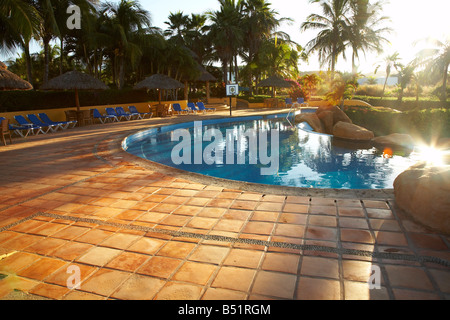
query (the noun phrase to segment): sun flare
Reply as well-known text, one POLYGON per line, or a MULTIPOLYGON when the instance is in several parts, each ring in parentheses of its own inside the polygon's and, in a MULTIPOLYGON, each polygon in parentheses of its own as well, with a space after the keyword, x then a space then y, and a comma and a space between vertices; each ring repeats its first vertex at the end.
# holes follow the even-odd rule
POLYGON ((420 160, 427 162, 428 164, 438 166, 442 166, 446 165, 446 158, 448 157, 449 151, 447 150, 438 149, 434 147, 428 146, 424 146, 419 149, 420 160))

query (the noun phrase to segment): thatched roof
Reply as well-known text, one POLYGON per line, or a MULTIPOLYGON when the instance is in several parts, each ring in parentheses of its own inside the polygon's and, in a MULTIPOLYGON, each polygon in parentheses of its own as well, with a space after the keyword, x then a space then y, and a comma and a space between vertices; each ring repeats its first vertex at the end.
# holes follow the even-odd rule
POLYGON ((159 74, 154 74, 135 85, 134 89, 160 89, 169 90, 173 89, 184 88, 184 84, 176 80, 165 75, 159 74))
POLYGON ((5 63, 4 65, 4 63, 0 61, 0 69, 5 69, 6 71, 7 67, 5 63))
POLYGON ((82 90, 105 90, 109 88, 104 83, 90 75, 76 71, 71 71, 64 74, 54 78, 50 80, 47 84, 42 86, 40 89, 47 90, 75 90, 73 89, 82 90))
POLYGON ((199 71, 200 69, 201 75, 197 78, 194 80, 202 82, 213 81, 217 81, 217 79, 211 74, 202 66, 199 63, 198 67, 199 71))
POLYGON ((268 78, 263 80, 258 84, 256 85, 259 87, 276 87, 285 88, 289 88, 293 85, 291 83, 285 80, 280 77, 276 76, 272 76, 268 78))
POLYGON ((0 70, 0 90, 29 90, 33 89, 32 85, 15 74, 7 70, 5 64, 5 68, 1 67, 0 70))

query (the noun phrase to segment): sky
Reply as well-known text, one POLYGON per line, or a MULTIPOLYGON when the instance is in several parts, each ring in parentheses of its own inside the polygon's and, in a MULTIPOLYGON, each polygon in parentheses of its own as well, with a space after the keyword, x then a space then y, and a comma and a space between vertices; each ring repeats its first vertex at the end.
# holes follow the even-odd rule
MULTIPOLYGON (((386 37, 392 42, 384 47, 384 52, 379 56, 375 54, 370 54, 365 57, 361 57, 359 70, 364 74, 373 73, 377 64, 387 55, 398 51, 404 64, 408 63, 421 48, 420 45, 412 46, 417 39, 423 39, 430 36, 443 40, 450 35, 450 20, 448 16, 450 5, 450 0, 388 0, 384 6, 383 14, 391 19, 390 27, 396 31, 386 37)), ((317 31, 300 32, 300 26, 306 19, 309 14, 316 13, 321 14, 320 5, 312 4, 307 0, 268 0, 272 8, 279 13, 279 17, 287 17, 293 20, 291 25, 283 24, 279 30, 287 32, 294 41, 303 46, 316 35, 317 31)), ((150 13, 153 26, 167 29, 165 22, 171 12, 181 11, 186 14, 199 13, 219 9, 219 2, 215 0, 140 0, 140 5, 150 13)), ((308 63, 301 62, 299 67, 300 71, 312 71, 321 69, 316 55, 310 55, 308 63)), ((337 66, 337 70, 344 71, 351 71, 351 55, 347 55, 349 59, 345 62, 340 56, 337 66)), ((39 46, 35 44, 34 48, 38 50, 39 46)), ((109 0, 117 3, 120 0, 109 0)))

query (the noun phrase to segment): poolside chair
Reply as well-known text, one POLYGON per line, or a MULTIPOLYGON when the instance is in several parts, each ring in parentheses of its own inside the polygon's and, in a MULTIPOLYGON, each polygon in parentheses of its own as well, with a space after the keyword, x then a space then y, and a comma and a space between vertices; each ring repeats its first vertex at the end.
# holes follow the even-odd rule
POLYGON ((45 134, 45 133, 41 126, 36 125, 32 123, 30 123, 21 115, 17 115, 13 117, 19 124, 22 127, 29 128, 32 134, 36 134, 36 135, 40 133, 45 134), (35 131, 36 129, 36 133, 35 131))
POLYGON ((182 109, 180 104, 178 103, 174 103, 172 107, 173 107, 173 111, 179 114, 186 114, 190 111, 188 110, 182 109))
POLYGON ((304 98, 297 98, 297 102, 300 106, 301 107, 307 107, 308 105, 304 100, 304 98))
POLYGON ((72 126, 71 128, 74 128, 76 126, 77 122, 76 120, 68 121, 58 121, 56 122, 51 120, 47 114, 45 113, 39 113, 38 115, 41 120, 46 124, 57 125, 63 130, 65 130, 72 126))
POLYGON ((4 119, 0 120, 0 135, 3 141, 4 146, 6 146, 6 141, 5 136, 8 135, 9 135, 9 139, 11 144, 12 144, 11 131, 10 133, 9 126, 9 120, 7 119, 4 119))
POLYGON ((214 112, 216 111, 216 108, 206 108, 203 102, 199 102, 198 101, 197 106, 200 111, 207 112, 207 111, 214 112))
POLYGON ((285 102, 286 107, 291 106, 293 105, 293 101, 292 98, 287 98, 286 97, 285 102))
POLYGON ((108 116, 109 115, 114 117, 111 117, 111 118, 113 122, 115 121, 119 122, 120 121, 120 117, 119 117, 114 109, 115 108, 109 107, 105 109, 105 110, 108 116))
POLYGON ((146 115, 147 116, 150 118, 152 117, 153 113, 151 112, 139 112, 135 106, 130 106, 128 107, 130 114, 131 114, 137 117, 137 119, 144 119, 146 115))
POLYGON ((37 126, 39 126, 47 133, 51 131, 51 132, 55 132, 61 127, 58 125, 46 124, 39 119, 35 114, 28 114, 27 117, 31 123, 32 123, 37 126))
MULTIPOLYGON (((23 138, 26 138, 31 131, 32 131, 30 127, 19 126, 8 122, 8 126, 10 131, 12 131, 23 138)), ((0 120, 7 120, 6 118, 2 117, 0 117, 0 120)))
POLYGON ((201 111, 197 109, 195 105, 195 103, 191 102, 189 102, 187 103, 188 111, 194 113, 199 112, 201 111))
POLYGON ((114 121, 115 116, 111 115, 102 115, 98 110, 98 109, 93 108, 95 109, 91 109, 91 110, 93 114, 93 118, 94 120, 97 119, 103 124, 107 121, 110 120, 110 121, 114 121))
POLYGON ((124 111, 123 107, 117 107, 115 108, 117 116, 121 118, 121 119, 123 118, 127 120, 128 121, 132 119, 133 115, 124 111))

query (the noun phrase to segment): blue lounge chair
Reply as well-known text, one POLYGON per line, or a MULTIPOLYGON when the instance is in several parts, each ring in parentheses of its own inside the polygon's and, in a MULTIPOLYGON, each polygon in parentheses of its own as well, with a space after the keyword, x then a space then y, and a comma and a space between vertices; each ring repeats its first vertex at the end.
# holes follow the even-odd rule
POLYGON ((119 117, 114 109, 115 108, 109 107, 105 109, 107 115, 114 116, 110 118, 114 121, 112 122, 116 121, 118 122, 120 121, 119 117))
POLYGON ((177 112, 179 114, 186 114, 190 111, 188 110, 182 109, 180 104, 178 103, 174 103, 172 107, 174 112, 177 112))
MULTIPOLYGON (((32 133, 32 129, 30 127, 20 126, 14 124, 8 123, 9 130, 12 131, 23 138, 26 138, 31 131, 32 133)), ((0 121, 5 120, 7 119, 4 117, 0 117, 0 121)))
POLYGON ((100 122, 100 123, 104 124, 106 121, 111 120, 109 121, 114 121, 115 116, 111 115, 102 115, 98 110, 98 109, 93 108, 95 109, 91 109, 92 113, 93 113, 93 117, 94 119, 98 119, 100 122))
POLYGON ((41 126, 36 125, 32 123, 30 123, 21 115, 18 115, 14 116, 14 118, 19 124, 22 127, 28 128, 30 129, 32 134, 36 134, 36 135, 40 133, 45 134, 45 133, 41 126), (35 131, 36 129, 36 133, 35 131))
POLYGON ((128 108, 131 115, 133 115, 137 117, 137 119, 142 119, 146 117, 144 116, 149 116, 147 117, 151 118, 153 114, 152 112, 139 112, 135 106, 129 106, 128 108))
POLYGON ((65 130, 69 128, 69 126, 72 126, 73 129, 76 126, 77 122, 76 120, 70 121, 58 121, 56 122, 51 120, 47 114, 45 113, 39 113, 38 115, 41 120, 46 124, 55 125, 59 125, 59 127, 63 130, 65 130))
POLYGON ((293 102, 292 98, 286 98, 285 101, 286 108, 288 106, 292 106, 293 102))
POLYGON ((216 108, 206 108, 203 102, 199 102, 198 101, 197 106, 200 111, 207 112, 207 111, 214 112, 216 111, 216 108))
POLYGON ((188 111, 193 113, 197 112, 201 111, 197 109, 195 105, 195 103, 191 102, 189 102, 187 103, 188 111))
POLYGON ((43 122, 34 114, 28 114, 27 117, 30 122, 37 126, 39 126, 47 133, 51 131, 52 132, 56 132, 60 127, 60 125, 47 124, 43 122))
POLYGON ((134 116, 129 113, 125 112, 126 111, 122 108, 124 107, 116 107, 116 113, 118 117, 126 119, 128 122, 134 116))

